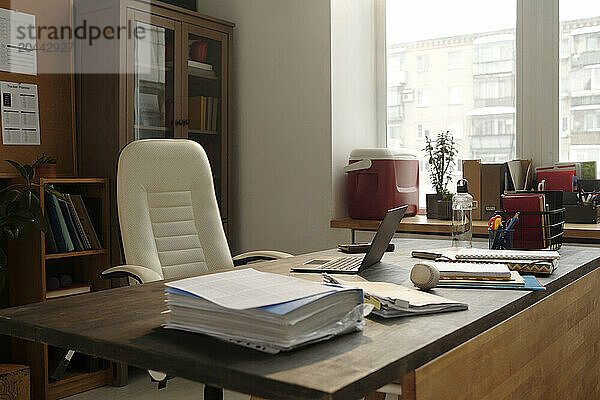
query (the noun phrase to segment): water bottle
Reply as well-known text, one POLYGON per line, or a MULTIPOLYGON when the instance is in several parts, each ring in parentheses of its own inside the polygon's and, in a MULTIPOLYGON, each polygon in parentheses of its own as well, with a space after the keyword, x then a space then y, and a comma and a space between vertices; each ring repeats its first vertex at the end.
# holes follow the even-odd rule
POLYGON ((472 220, 473 198, 468 192, 468 181, 465 179, 460 179, 457 183, 457 192, 452 199, 452 246, 459 248, 472 248, 472 220))

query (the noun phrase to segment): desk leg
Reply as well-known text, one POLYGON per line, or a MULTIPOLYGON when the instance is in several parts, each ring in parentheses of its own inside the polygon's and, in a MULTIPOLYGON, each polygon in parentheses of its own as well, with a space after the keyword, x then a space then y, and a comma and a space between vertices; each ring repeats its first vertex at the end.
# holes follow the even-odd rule
POLYGON ((351 229, 351 243, 354 244, 356 243, 356 231, 355 229, 351 229))
POLYGON ((204 392, 204 400, 223 400, 223 390, 220 388, 213 387, 208 385, 205 385, 204 392))

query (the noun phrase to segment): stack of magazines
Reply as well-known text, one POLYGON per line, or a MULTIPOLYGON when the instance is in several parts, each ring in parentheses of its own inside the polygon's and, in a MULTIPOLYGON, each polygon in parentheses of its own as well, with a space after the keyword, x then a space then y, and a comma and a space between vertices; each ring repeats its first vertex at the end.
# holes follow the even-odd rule
POLYGON ((363 291, 356 288, 342 288, 282 275, 261 272, 251 269, 243 269, 184 279, 167 283, 166 296, 170 313, 165 327, 204 334, 269 353, 290 350, 304 345, 362 329, 363 323, 363 291))

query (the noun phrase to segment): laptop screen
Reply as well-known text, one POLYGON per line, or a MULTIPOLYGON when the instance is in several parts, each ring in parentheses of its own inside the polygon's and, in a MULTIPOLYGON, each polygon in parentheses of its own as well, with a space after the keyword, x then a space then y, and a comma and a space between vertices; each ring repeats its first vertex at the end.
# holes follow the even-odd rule
POLYGON ((380 225, 371 245, 362 262, 359 271, 363 270, 380 261, 383 256, 407 209, 407 206, 400 207, 388 210, 387 214, 380 225))

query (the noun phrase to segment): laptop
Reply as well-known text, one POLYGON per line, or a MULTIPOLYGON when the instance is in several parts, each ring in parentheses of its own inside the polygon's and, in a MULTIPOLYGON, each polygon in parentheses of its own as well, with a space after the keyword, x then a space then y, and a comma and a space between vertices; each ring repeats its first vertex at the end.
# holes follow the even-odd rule
POLYGON ((379 227, 370 247, 364 257, 356 256, 345 256, 332 259, 317 259, 311 260, 299 266, 291 267, 291 272, 320 273, 325 272, 330 273, 357 274, 367 269, 380 261, 384 254, 406 211, 407 205, 389 210, 379 227))

